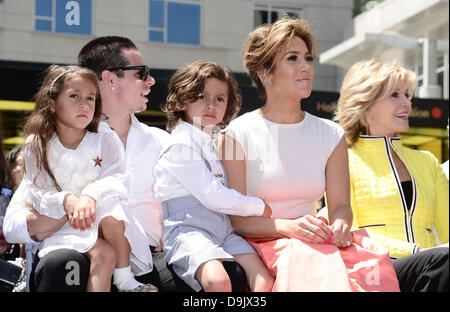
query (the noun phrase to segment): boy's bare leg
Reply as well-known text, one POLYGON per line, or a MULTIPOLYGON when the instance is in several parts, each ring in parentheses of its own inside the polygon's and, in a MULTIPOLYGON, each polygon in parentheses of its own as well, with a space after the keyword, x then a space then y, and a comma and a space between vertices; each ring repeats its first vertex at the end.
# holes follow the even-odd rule
POLYGON ((274 278, 264 264, 260 257, 255 253, 249 253, 247 254, 241 254, 233 255, 235 259, 245 270, 249 287, 252 292, 268 292, 272 291, 273 284, 274 282, 274 278))
POLYGON ((215 259, 206 262, 199 266, 195 274, 195 277, 202 287, 205 292, 231 292, 231 282, 228 275, 223 266, 221 260, 215 259))

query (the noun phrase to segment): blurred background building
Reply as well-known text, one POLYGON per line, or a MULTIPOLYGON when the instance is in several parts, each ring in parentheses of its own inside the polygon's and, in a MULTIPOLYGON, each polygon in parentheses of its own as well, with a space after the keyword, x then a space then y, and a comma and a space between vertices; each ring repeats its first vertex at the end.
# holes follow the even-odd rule
POLYGON ((137 116, 140 120, 150 125, 164 127, 164 115, 159 108, 167 93, 167 83, 174 70, 190 62, 201 59, 214 61, 233 70, 237 76, 244 102, 241 113, 252 110, 261 105, 256 93, 241 64, 240 51, 245 38, 255 27, 265 23, 271 23, 286 15, 301 17, 307 19, 318 39, 321 53, 315 64, 315 77, 312 96, 302 103, 304 109, 324 118, 331 118, 343 77, 350 65, 359 60, 375 57, 384 60, 396 60, 402 65, 416 71, 419 76, 419 88, 415 95, 411 130, 406 135, 416 139, 410 142, 412 147, 432 150, 440 160, 448 159, 447 125, 448 115, 448 0, 393 0, 375 1, 353 0, 125 0, 0 0, 0 73, 2 81, 0 88, 0 120, 3 131, 6 150, 23 141, 22 128, 25 119, 34 106, 33 97, 41 82, 41 73, 51 64, 73 64, 81 47, 96 36, 119 35, 131 38, 137 45, 157 82, 152 89, 147 111, 137 116), (437 146, 431 148, 425 144, 432 142, 437 146))
MULTIPOLYGON (((320 64, 333 64, 345 70, 337 72, 344 74, 351 65, 360 60, 375 58, 382 61, 389 62, 397 61, 401 65, 416 72, 418 79, 413 101, 413 107, 411 127, 408 133, 403 134, 403 142, 414 148, 431 150, 441 161, 448 159, 448 132, 444 128, 448 126, 449 72, 449 0, 379 0, 377 1, 354 1, 355 16, 344 29, 343 39, 340 43, 322 51, 320 58, 320 64)), ((343 75, 336 80, 337 86, 342 83, 343 75)))

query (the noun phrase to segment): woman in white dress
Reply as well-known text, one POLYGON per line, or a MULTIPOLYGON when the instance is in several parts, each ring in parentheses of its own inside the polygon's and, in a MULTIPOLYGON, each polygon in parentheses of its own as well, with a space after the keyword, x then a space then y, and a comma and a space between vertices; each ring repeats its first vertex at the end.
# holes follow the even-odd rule
MULTIPOLYGON (((342 128, 334 122, 316 117, 302 110, 300 101, 310 96, 314 73, 313 62, 318 53, 315 40, 306 21, 289 18, 284 18, 271 25, 264 25, 254 30, 247 38, 243 52, 243 61, 265 104, 260 108, 237 118, 225 129, 221 144, 222 152, 222 161, 226 170, 230 187, 244 194, 263 198, 272 207, 272 218, 229 216, 235 231, 248 239, 264 260, 266 265, 276 277, 273 291, 332 291, 377 290, 360 282, 364 277, 351 268, 347 254, 361 250, 354 243, 350 230, 352 223, 347 150, 342 128), (323 196, 325 191, 330 225, 316 216, 315 203, 323 196)), ((382 278, 379 290, 399 290, 394 279, 393 288, 385 285, 382 278)), ((387 257, 381 260, 391 266, 390 274, 396 275, 387 257)), ((366 254, 367 261, 371 256, 366 254)))

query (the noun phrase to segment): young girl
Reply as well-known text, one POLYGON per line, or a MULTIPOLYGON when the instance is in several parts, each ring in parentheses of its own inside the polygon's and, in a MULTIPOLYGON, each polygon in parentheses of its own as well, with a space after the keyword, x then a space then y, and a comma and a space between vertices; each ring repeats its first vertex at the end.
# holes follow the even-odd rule
POLYGON ((130 252, 134 272, 145 273, 151 271, 152 260, 146 235, 138 223, 122 206, 127 194, 127 178, 123 157, 112 132, 97 133, 101 114, 101 102, 96 74, 89 70, 75 66, 60 66, 52 65, 48 69, 42 86, 37 95, 35 108, 25 127, 27 138, 24 151, 25 169, 24 181, 26 189, 23 200, 24 206, 32 207, 41 214, 56 219, 66 218, 71 222, 66 222, 58 231, 41 240, 39 256, 42 257, 53 250, 61 248, 70 248, 86 254, 90 260, 91 266, 87 291, 110 291, 111 275, 119 291, 156 291, 154 286, 141 284, 134 279, 130 264, 130 252))
POLYGON ((196 291, 231 291, 230 280, 221 261, 236 261, 245 269, 249 286, 251 291, 271 291, 273 278, 251 246, 242 238, 234 233, 227 214, 246 216, 271 216, 271 210, 261 199, 245 196, 227 187, 227 179, 221 163, 215 152, 213 141, 213 135, 219 124, 226 125, 236 116, 241 104, 241 99, 237 92, 237 83, 231 73, 210 62, 198 61, 186 66, 175 73, 169 83, 169 94, 163 110, 167 113, 167 129, 172 135, 171 140, 162 150, 162 154, 155 168, 157 179, 155 186, 155 192, 162 205, 163 244, 166 255, 166 261, 173 266, 175 272, 196 291))

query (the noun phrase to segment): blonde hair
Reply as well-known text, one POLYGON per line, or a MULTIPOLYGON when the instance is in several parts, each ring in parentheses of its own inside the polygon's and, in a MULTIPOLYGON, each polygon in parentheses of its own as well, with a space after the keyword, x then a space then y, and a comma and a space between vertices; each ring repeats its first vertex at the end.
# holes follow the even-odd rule
POLYGON ((230 70, 223 68, 216 63, 205 61, 196 61, 185 66, 177 71, 170 79, 168 87, 168 94, 166 102, 162 107, 167 116, 166 130, 169 132, 174 128, 180 119, 185 120, 185 112, 184 114, 185 105, 196 101, 204 89, 207 78, 215 78, 226 83, 228 87, 228 100, 226 110, 220 126, 226 126, 231 120, 235 118, 241 107, 242 100, 238 90, 238 83, 230 70))
POLYGON ((357 141, 361 133, 368 134, 368 130, 367 113, 372 105, 376 102, 390 96, 395 89, 401 83, 405 84, 410 97, 412 96, 416 79, 416 74, 409 70, 400 66, 396 62, 384 64, 375 60, 368 60, 358 62, 351 67, 347 73, 342 84, 336 112, 334 118, 345 130, 345 138, 349 147, 353 146, 357 141))
POLYGON ((295 19, 291 17, 285 17, 272 24, 262 25, 251 32, 244 43, 242 52, 243 64, 252 80, 256 85, 261 99, 266 101, 266 93, 264 85, 258 76, 258 73, 270 74, 275 68, 275 62, 276 56, 289 42, 295 35, 304 41, 313 59, 316 59, 318 52, 318 45, 315 38, 310 31, 309 23, 302 19, 295 19))
POLYGON ((52 101, 56 101, 57 97, 63 90, 66 82, 74 76, 79 75, 86 79, 90 80, 96 87, 96 95, 94 117, 86 129, 92 132, 97 132, 101 117, 101 100, 97 75, 89 69, 76 66, 66 66, 52 65, 46 70, 43 83, 36 96, 35 103, 35 108, 25 124, 25 136, 33 135, 33 139, 29 144, 31 149, 37 160, 38 170, 34 178, 34 183, 42 168, 46 171, 54 183, 57 190, 61 190, 49 166, 47 156, 47 144, 56 131, 56 116, 52 108, 52 101))

